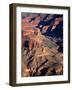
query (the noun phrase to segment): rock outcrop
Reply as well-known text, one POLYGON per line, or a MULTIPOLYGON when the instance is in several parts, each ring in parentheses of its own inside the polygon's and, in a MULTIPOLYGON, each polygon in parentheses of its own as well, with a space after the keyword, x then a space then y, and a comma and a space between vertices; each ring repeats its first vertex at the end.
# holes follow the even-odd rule
POLYGON ((54 42, 50 40, 50 39, 43 36, 40 37, 44 40, 43 41, 42 43, 38 43, 31 49, 24 47, 23 46, 22 53, 22 76, 42 76, 55 75, 59 75, 63 74, 63 54, 62 53, 58 51, 58 45, 54 42))

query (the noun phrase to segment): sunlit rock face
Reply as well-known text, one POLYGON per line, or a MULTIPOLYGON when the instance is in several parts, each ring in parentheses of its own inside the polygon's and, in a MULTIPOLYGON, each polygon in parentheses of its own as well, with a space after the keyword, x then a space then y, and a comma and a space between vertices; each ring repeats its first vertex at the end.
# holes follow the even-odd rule
POLYGON ((37 76, 44 76, 59 75, 63 75, 63 15, 47 14, 37 14, 22 13, 22 22, 21 20, 22 26, 22 54, 22 77, 37 76))

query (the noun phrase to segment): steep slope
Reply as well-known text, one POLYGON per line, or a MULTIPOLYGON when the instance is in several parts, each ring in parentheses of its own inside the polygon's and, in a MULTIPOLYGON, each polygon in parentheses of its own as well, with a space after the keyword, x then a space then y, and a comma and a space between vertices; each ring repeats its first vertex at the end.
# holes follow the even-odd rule
POLYGON ((59 52, 58 52, 56 43, 45 37, 41 36, 41 37, 43 40, 43 44, 41 43, 39 43, 30 50, 29 48, 25 48, 24 46, 22 53, 23 53, 22 58, 22 76, 38 76, 53 75, 58 75, 63 74, 63 54, 59 52))

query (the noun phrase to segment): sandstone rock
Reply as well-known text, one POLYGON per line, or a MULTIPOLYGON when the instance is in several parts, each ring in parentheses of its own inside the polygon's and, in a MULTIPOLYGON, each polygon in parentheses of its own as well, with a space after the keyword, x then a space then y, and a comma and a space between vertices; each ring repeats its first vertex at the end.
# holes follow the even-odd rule
MULTIPOLYGON (((55 75, 59 75, 63 74, 63 53, 59 52, 57 49, 58 46, 57 46, 55 42, 51 42, 53 41, 47 39, 48 43, 49 44, 44 43, 47 42, 45 41, 42 46, 42 44, 38 44, 31 49, 27 48, 24 49, 22 53, 22 76, 28 77, 29 76, 42 76, 55 75)), ((46 40, 46 38, 42 38, 45 39, 46 40)))

